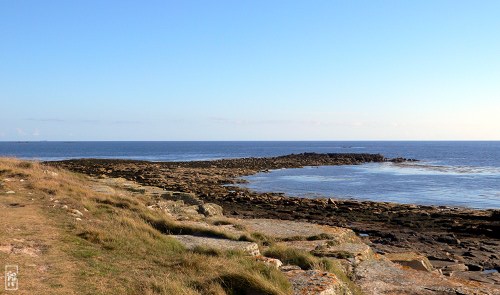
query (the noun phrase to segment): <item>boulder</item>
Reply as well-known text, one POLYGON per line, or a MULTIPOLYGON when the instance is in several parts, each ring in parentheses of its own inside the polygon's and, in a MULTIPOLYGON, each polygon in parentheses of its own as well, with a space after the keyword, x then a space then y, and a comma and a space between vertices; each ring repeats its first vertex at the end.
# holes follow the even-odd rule
POLYGON ((220 206, 216 204, 212 203, 207 203, 199 205, 198 212, 206 216, 206 217, 210 217, 223 216, 223 208, 220 206))
POLYGON ((355 263, 359 263, 361 261, 373 258, 375 255, 372 250, 369 246, 363 243, 344 243, 339 245, 329 246, 328 244, 325 246, 320 246, 311 252, 316 256, 329 257, 334 257, 340 259, 353 259, 355 263))
POLYGON ((267 265, 274 268, 279 269, 283 264, 279 259, 271 258, 263 256, 256 256, 256 260, 262 262, 267 265))
POLYGON ((391 261, 399 264, 405 266, 421 271, 426 271, 431 272, 433 269, 432 265, 429 260, 425 256, 418 254, 414 252, 404 252, 400 253, 389 253, 384 256, 391 261))

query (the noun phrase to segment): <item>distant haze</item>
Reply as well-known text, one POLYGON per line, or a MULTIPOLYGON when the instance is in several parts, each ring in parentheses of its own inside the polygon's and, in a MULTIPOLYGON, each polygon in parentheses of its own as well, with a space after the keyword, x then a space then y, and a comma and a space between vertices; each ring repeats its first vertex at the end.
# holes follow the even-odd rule
POLYGON ((500 140, 500 1, 157 1, 0 1, 0 141, 37 140, 500 140))

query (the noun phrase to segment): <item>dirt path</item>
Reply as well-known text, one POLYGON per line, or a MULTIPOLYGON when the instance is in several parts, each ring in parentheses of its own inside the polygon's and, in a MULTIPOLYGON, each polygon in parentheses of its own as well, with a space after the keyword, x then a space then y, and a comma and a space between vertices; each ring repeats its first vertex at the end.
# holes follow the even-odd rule
POLYGON ((77 265, 67 253, 63 242, 66 235, 58 213, 51 209, 52 202, 23 188, 18 179, 3 179, 2 190, 15 193, 0 194, 0 265, 3 269, 5 265, 16 265, 19 271, 18 276, 18 285, 19 291, 15 294, 29 294, 24 290, 36 290, 41 294, 54 294, 54 289, 63 294, 74 294, 72 292, 77 265))

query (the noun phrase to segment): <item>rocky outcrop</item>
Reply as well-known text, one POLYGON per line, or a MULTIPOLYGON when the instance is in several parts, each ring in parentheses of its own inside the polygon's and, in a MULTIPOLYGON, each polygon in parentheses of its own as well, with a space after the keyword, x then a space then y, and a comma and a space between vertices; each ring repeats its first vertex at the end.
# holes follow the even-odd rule
POLYGON ((359 242, 360 243, 343 243, 330 246, 331 245, 327 245, 323 247, 319 247, 310 252, 314 254, 314 255, 324 257, 332 257, 340 259, 348 259, 355 265, 362 261, 374 258, 374 254, 371 248, 367 245, 363 243, 359 242))
POLYGON ((332 273, 316 270, 296 270, 298 269, 288 270, 285 269, 284 273, 291 282, 293 290, 293 294, 298 295, 352 295, 352 293, 347 286, 332 273))
POLYGON ((398 294, 425 295, 446 294, 453 295, 457 294, 478 295, 487 295, 499 294, 500 289, 493 287, 480 287, 476 284, 461 280, 451 280, 442 275, 435 273, 426 272, 405 268, 388 260, 383 259, 379 260, 366 260, 359 264, 355 269, 356 282, 363 290, 367 294, 398 294))
POLYGON ((348 229, 338 227, 326 226, 303 222, 269 219, 241 219, 238 223, 242 225, 247 231, 259 233, 277 240, 284 241, 322 240, 327 239, 333 243, 342 243, 358 239, 357 238, 353 231, 348 229))
POLYGON ((206 237, 187 235, 170 235, 169 237, 173 238, 179 241, 185 248, 190 250, 203 249, 211 249, 219 251, 241 251, 246 253, 252 256, 256 256, 261 255, 257 244, 252 242, 237 241, 226 239, 206 237))

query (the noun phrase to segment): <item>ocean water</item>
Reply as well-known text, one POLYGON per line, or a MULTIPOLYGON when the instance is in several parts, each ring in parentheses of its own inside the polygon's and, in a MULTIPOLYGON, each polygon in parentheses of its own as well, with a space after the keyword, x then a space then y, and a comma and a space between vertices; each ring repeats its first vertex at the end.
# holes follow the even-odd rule
POLYGON ((0 156, 11 156, 25 159, 56 160, 75 158, 106 158, 133 159, 155 161, 183 161, 247 157, 264 157, 306 152, 332 153, 380 153, 387 157, 419 158, 419 162, 397 164, 389 163, 378 163, 350 166, 307 167, 298 169, 283 169, 246 177, 249 183, 244 186, 257 191, 283 192, 289 195, 309 198, 324 197, 351 198, 367 200, 436 205, 461 206, 476 208, 500 208, 500 141, 478 142, 417 142, 413 141, 351 142, 341 142, 0 142, 0 156))

